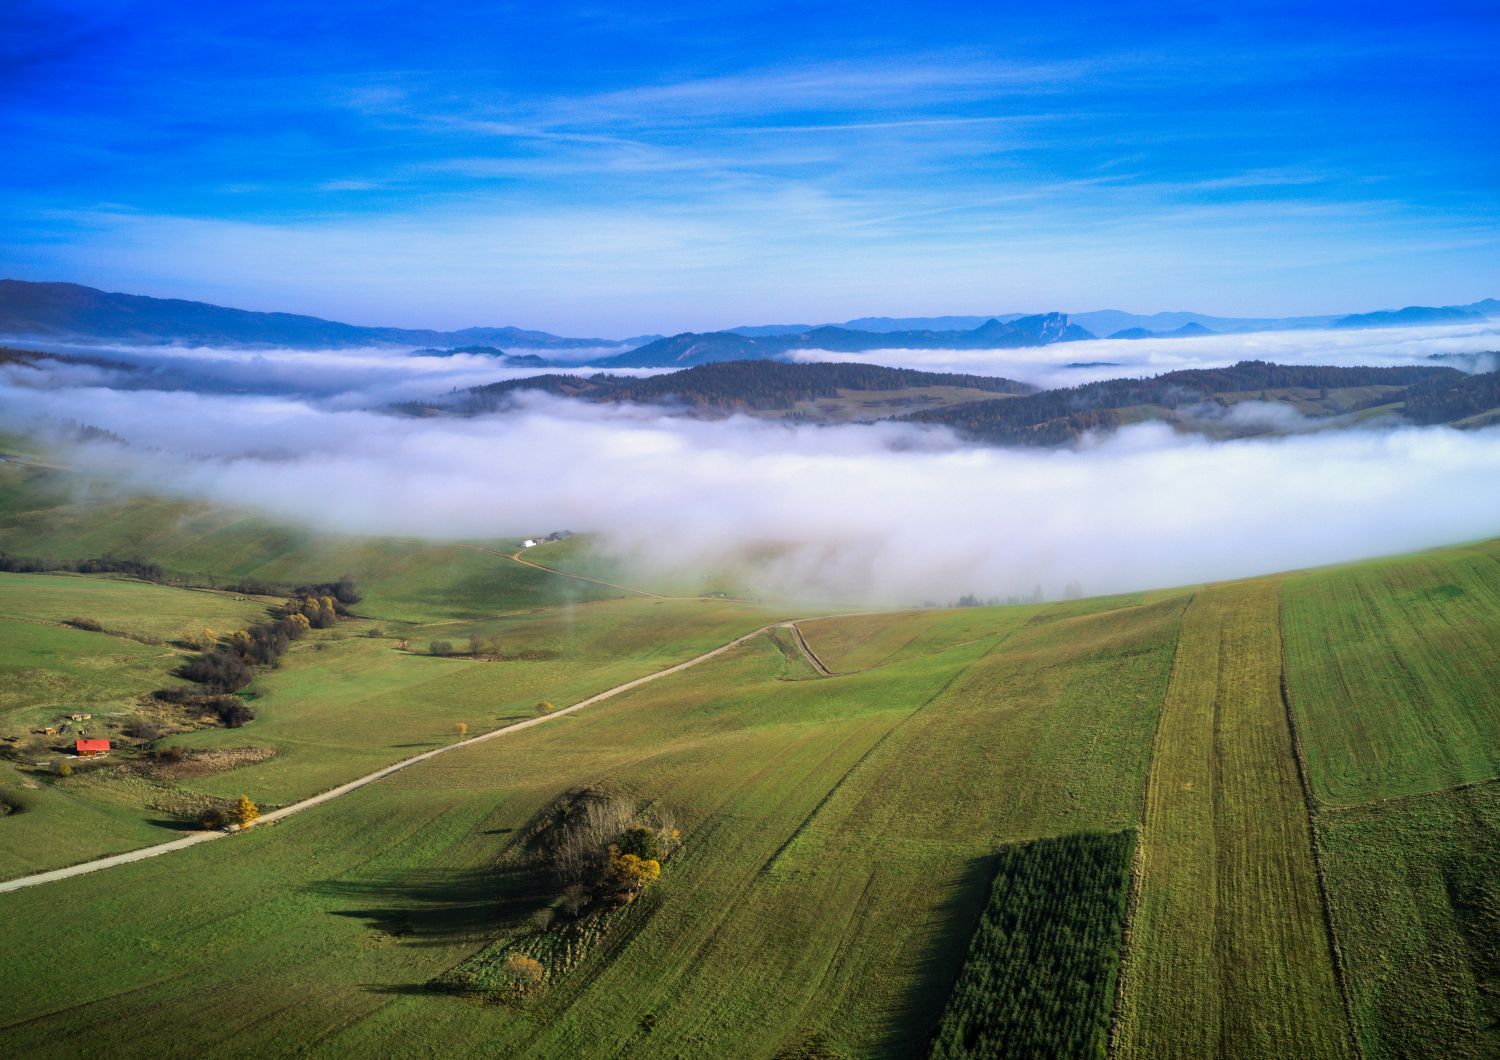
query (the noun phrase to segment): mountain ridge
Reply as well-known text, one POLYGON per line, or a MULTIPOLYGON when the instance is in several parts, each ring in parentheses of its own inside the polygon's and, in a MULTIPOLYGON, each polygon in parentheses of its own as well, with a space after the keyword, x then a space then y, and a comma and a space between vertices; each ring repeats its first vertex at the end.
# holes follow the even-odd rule
POLYGON ((98 340, 156 344, 179 342, 228 345, 308 345, 330 348, 367 345, 401 345, 414 347, 496 345, 535 349, 619 349, 657 338, 645 335, 625 340, 565 337, 516 327, 477 327, 450 331, 355 325, 302 314, 246 310, 181 299, 166 299, 106 291, 71 283, 46 283, 0 278, 0 334, 22 338, 58 340, 98 340))

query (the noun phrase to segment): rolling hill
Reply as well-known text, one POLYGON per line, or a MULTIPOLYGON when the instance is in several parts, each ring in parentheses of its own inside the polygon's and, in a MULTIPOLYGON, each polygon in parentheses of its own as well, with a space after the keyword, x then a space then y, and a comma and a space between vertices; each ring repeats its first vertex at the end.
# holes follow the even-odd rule
MULTIPOLYGON (((726 600, 652 598, 568 577, 584 556, 576 538, 527 552, 554 573, 495 552, 390 539, 323 538, 235 513, 152 499, 92 498, 58 471, 14 464, 0 470, 0 547, 77 559, 104 551, 158 558, 168 570, 315 578, 346 566, 371 580, 358 617, 308 636, 250 687, 259 715, 243 727, 121 741, 112 755, 60 774, 55 752, 10 744, 0 769, 0 876, 182 836, 197 806, 249 792, 266 810, 451 740, 454 721, 490 729, 535 719, 538 699, 564 705, 758 630, 725 652, 573 714, 448 752, 278 823, 137 862, 0 895, 7 926, 0 1045, 10 1055, 147 1054, 281 1051, 290 1040, 327 1055, 981 1056, 1007 1052, 1088 1057, 1487 1057, 1495 1054, 1500 852, 1500 701, 1492 676, 1500 646, 1497 542, 1242 581, 1047 604, 803 617, 726 600), (547 853, 560 822, 591 806, 675 824, 658 879, 619 903, 571 904, 547 853), (495 660, 427 652, 426 640, 472 634, 504 645, 495 660)), ((204 622, 231 629, 271 602, 112 575, 4 574, 0 738, 80 708, 120 735, 144 690, 173 680, 174 638, 204 622), (79 611, 99 618, 97 633, 66 624, 79 611)))
POLYGON ((768 361, 716 362, 645 378, 548 374, 475 387, 443 401, 405 403, 394 410, 409 415, 474 415, 511 408, 519 394, 536 391, 593 403, 658 404, 671 413, 715 417, 734 413, 812 423, 870 422, 889 418, 950 427, 971 440, 998 445, 1057 446, 1074 444, 1085 432, 1108 432, 1131 423, 1155 420, 1217 439, 1351 426, 1450 425, 1468 429, 1500 420, 1500 373, 1469 373, 1438 364, 1400 367, 1285 366, 1250 360, 1226 368, 1181 370, 1146 379, 1123 378, 1046 391, 1008 379, 834 362, 791 364, 768 361))

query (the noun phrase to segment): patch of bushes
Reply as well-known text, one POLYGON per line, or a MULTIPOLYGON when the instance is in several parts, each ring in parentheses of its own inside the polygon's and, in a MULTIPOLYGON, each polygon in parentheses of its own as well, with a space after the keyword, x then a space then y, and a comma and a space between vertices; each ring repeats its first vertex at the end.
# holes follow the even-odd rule
POLYGON ((0 817, 27 812, 32 808, 31 798, 27 795, 6 789, 0 789, 0 817))
POLYGON ((660 875, 661 865, 680 846, 680 833, 660 810, 649 816, 633 799, 610 795, 591 788, 566 795, 527 844, 563 892, 563 908, 576 917, 591 908, 629 902, 660 875))
POLYGON ((255 709, 238 696, 228 693, 203 695, 188 689, 161 689, 153 693, 153 697, 159 701, 182 707, 198 716, 212 716, 227 728, 237 728, 256 718, 255 709))
POLYGON ((260 811, 256 804, 245 795, 241 795, 238 800, 213 805, 200 812, 198 819, 200 826, 206 830, 221 830, 232 825, 247 827, 260 818, 260 811))
POLYGON ((537 818, 512 857, 551 888, 553 897, 527 917, 523 927, 500 939, 431 982, 433 990, 479 997, 498 1002, 515 1002, 575 966, 598 944, 636 898, 661 875, 662 863, 680 847, 681 835, 663 809, 642 807, 634 800, 592 789, 572 791, 537 818))
POLYGON ((96 632, 103 632, 104 628, 98 620, 92 618, 80 617, 76 617, 65 621, 65 624, 74 628, 85 631, 96 632))
POLYGON ((124 735, 148 743, 160 738, 166 732, 166 727, 159 719, 148 717, 136 717, 126 723, 123 729, 124 735))

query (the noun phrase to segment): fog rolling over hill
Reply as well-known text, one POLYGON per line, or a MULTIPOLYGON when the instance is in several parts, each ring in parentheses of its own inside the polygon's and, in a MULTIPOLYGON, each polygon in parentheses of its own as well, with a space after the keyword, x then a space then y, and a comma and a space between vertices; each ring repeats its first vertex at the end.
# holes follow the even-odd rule
MULTIPOLYGON (((225 390, 224 352, 174 350, 170 378, 150 368, 19 355, 1 369, 0 425, 23 433, 48 432, 76 465, 113 482, 112 488, 236 505, 325 530, 458 539, 566 528, 595 533, 602 548, 646 570, 725 578, 764 594, 897 605, 956 599, 1060 594, 1072 582, 1096 592, 1133 590, 1350 559, 1482 535, 1497 511, 1485 485, 1500 455, 1490 422, 1500 405, 1492 375, 1469 375, 1416 354, 1390 368, 1246 365, 1045 391, 995 376, 954 376, 851 364, 723 363, 638 380, 541 375, 495 366, 492 356, 308 355, 267 362, 260 352, 234 357, 236 391, 225 390), (457 390, 453 370, 509 380, 457 390), (372 386, 371 372, 382 365, 391 381, 372 386), (195 384, 199 361, 211 385, 195 384)), ((1218 337, 1169 341, 1186 350, 1218 337)))

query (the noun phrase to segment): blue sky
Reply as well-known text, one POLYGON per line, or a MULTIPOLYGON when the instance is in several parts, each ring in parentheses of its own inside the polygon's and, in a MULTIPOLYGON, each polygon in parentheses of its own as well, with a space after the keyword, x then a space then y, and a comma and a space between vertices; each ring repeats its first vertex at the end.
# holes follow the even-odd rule
POLYGON ((0 274, 376 323, 433 326, 510 324, 603 335, 858 316, 1115 308, 1273 315, 1468 301, 1500 294, 1500 10, 1494 5, 1153 5, 1149 17, 1120 4, 651 4, 485 4, 483 12, 397 2, 185 4, 9 0, 0 10, 0 274))

